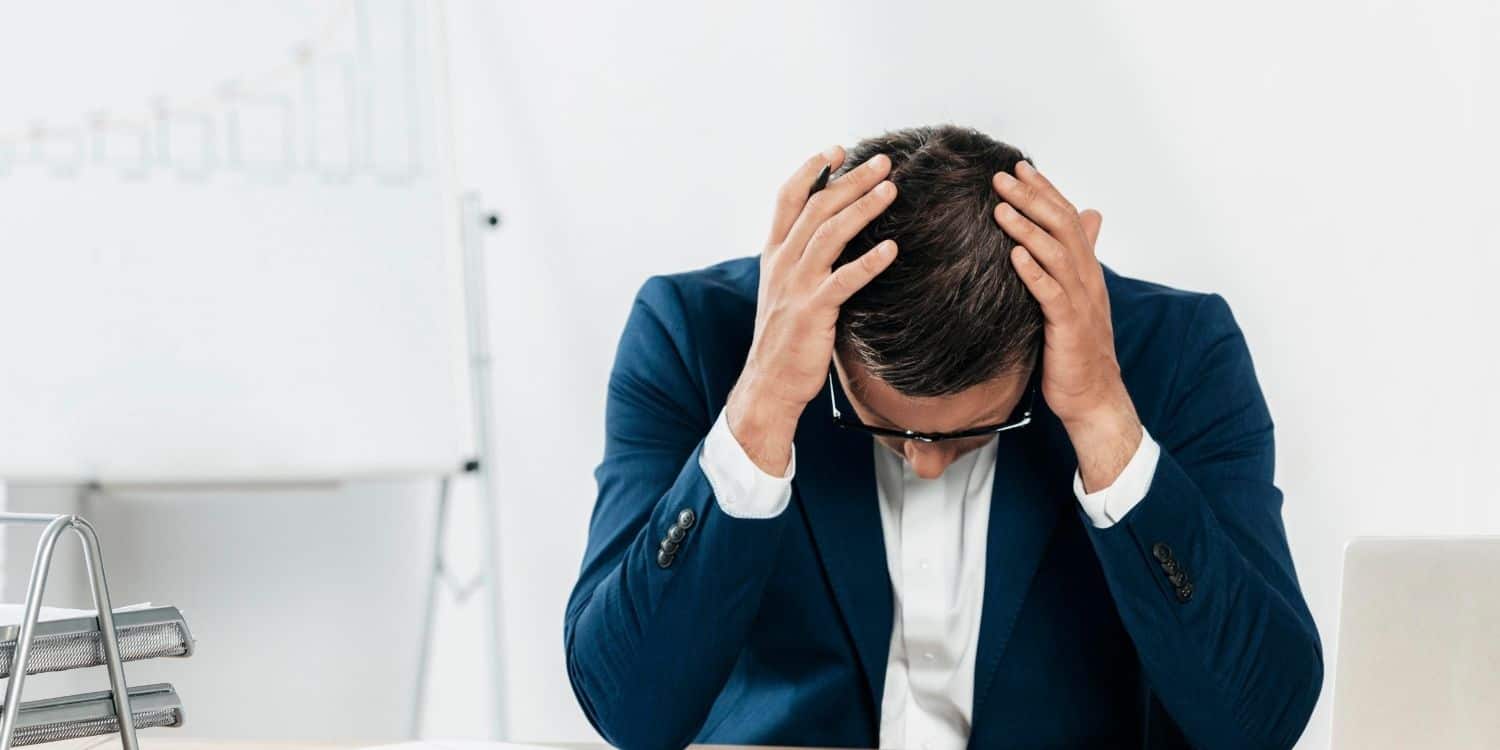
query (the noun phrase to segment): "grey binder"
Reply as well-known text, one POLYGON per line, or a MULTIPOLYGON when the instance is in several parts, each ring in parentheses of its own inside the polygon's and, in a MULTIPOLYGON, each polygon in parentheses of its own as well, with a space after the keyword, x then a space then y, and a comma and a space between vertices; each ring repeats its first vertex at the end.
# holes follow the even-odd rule
MULTIPOLYGON (((165 657, 187 657, 193 653, 194 641, 183 616, 176 607, 157 607, 152 609, 119 611, 113 613, 122 662, 165 657)), ((88 616, 38 622, 27 667, 27 674, 34 674, 102 665, 106 663, 97 617, 88 616)), ((19 625, 0 626, 0 678, 9 677, 20 629, 19 625)))
MULTIPOLYGON (((22 703, 14 736, 14 745, 19 746, 116 733, 120 729, 110 691, 98 692, 22 703)), ((182 724, 183 716, 181 704, 173 688, 167 684, 154 684, 128 688, 132 725, 138 729, 154 727, 174 727, 182 724)))

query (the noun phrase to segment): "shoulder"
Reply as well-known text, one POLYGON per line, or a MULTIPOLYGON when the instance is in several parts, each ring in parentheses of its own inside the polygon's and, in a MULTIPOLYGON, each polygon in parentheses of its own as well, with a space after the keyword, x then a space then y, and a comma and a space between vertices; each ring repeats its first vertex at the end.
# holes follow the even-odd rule
POLYGON ((1103 271, 1109 293, 1117 357, 1127 386, 1142 411, 1159 411, 1166 408, 1173 396, 1202 377, 1209 361, 1233 360, 1253 377, 1248 348, 1228 301, 1218 293, 1183 289, 1119 274, 1106 266, 1103 271))
POLYGON ((637 301, 663 316, 680 318, 706 315, 718 317, 748 314, 753 323, 759 278, 759 259, 756 255, 723 261, 703 268, 673 273, 654 275, 646 279, 637 295, 637 301))
POLYGON ((1203 304, 1210 304, 1210 298, 1223 299, 1211 292, 1189 290, 1121 274, 1106 265, 1103 269, 1111 304, 1112 317, 1118 331, 1122 323, 1127 329, 1138 326, 1155 327, 1188 324, 1203 304))
POLYGON ((651 352, 651 358, 670 357, 688 370, 688 375, 717 403, 731 388, 748 353, 753 334, 759 283, 759 257, 750 256, 727 260, 697 269, 651 276, 644 281, 637 293, 622 347, 643 344, 658 351, 651 352), (631 334, 633 328, 648 327, 651 336, 639 338, 631 334))
MULTIPOLYGON (((1228 302, 1220 295, 1213 292, 1189 290, 1123 275, 1104 265, 1105 280, 1110 299, 1112 321, 1115 327, 1117 344, 1138 344, 1150 340, 1159 340, 1166 334, 1176 333, 1194 339, 1221 333, 1228 327, 1238 329, 1228 302)), ((1194 340, 1182 340, 1177 348, 1191 344, 1194 340)))

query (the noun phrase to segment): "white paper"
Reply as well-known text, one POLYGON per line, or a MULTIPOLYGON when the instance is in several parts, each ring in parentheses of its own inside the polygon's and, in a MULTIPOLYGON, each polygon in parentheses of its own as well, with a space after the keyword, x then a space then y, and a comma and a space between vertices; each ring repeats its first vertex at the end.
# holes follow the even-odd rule
MULTIPOLYGON (((85 617, 96 617, 96 609, 74 609, 43 606, 40 611, 39 622, 85 617)), ((14 604, 0 604, 0 626, 13 625, 19 624, 23 618, 25 607, 24 602, 14 604)), ((113 608, 115 613, 152 608, 152 604, 148 602, 113 608)))
POLYGON ((555 747, 499 742, 468 740, 424 740, 417 741, 366 747, 361 750, 559 750, 555 747))

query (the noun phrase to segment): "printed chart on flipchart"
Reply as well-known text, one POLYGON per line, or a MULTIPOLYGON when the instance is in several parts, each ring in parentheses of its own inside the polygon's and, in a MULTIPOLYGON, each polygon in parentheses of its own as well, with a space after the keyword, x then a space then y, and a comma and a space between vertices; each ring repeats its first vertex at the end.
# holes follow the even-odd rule
POLYGON ((461 280, 439 4, 405 0, 357 0, 339 3, 47 3, 26 8, 27 21, 0 28, 0 68, 8 71, 0 118, 0 475, 13 480, 257 480, 438 473, 460 466, 467 442, 461 280))

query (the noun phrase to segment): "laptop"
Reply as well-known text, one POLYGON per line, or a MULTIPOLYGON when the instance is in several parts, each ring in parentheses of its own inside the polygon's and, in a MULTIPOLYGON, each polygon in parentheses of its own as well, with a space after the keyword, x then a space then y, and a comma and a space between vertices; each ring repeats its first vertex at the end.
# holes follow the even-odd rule
POLYGON ((1500 748, 1500 537, 1454 537, 1446 538, 1358 538, 1346 545, 1333 707, 1333 750, 1393 748, 1500 748))

